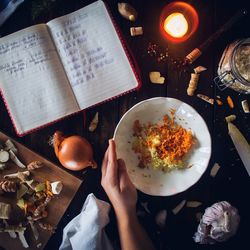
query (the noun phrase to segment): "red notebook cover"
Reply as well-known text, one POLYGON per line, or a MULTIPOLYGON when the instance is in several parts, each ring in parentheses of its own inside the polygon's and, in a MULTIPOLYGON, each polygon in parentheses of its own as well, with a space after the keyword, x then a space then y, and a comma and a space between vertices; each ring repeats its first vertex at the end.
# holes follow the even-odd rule
MULTIPOLYGON (((138 84, 136 88, 130 90, 122 93, 118 95, 105 100, 101 102, 91 106, 86 109, 88 109, 119 97, 123 95, 127 94, 133 91, 139 90, 142 84, 140 75, 140 71, 135 59, 131 51, 127 45, 125 40, 120 30, 113 17, 109 8, 106 3, 104 3, 110 18, 121 43, 128 60, 133 72, 138 84)), ((59 121, 67 118, 78 113, 82 112, 84 110, 81 110, 54 120, 50 122, 27 131, 22 133, 18 131, 17 127, 15 124, 11 110, 8 106, 7 100, 5 99, 4 95, 3 90, 0 89, 0 93, 9 115, 15 130, 16 134, 21 137, 38 130, 46 127, 59 121)))

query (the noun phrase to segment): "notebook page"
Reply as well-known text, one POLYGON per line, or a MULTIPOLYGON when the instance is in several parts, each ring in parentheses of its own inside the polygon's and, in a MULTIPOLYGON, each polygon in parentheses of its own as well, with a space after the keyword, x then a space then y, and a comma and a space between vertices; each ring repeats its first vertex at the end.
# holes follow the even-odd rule
POLYGON ((103 1, 98 1, 77 11, 62 17, 52 20, 48 24, 63 64, 74 93, 81 109, 88 107, 103 101, 137 87, 138 83, 136 79, 123 49, 120 41, 111 21, 103 1))
POLYGON ((42 24, 33 26, 0 39, 0 86, 12 117, 18 132, 22 133, 41 126, 61 117, 79 110, 79 108, 75 100, 74 95, 68 81, 62 65, 56 51, 53 43, 49 35, 46 25, 42 24))

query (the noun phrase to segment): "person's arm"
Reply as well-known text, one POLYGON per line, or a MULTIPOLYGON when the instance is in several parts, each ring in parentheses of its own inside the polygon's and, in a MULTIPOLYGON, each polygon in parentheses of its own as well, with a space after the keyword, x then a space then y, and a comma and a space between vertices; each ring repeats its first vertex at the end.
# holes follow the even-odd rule
POLYGON ((137 217, 136 212, 137 192, 134 186, 130 180, 128 175, 124 161, 121 159, 117 160, 115 147, 115 143, 113 140, 109 140, 109 146, 105 154, 102 166, 102 179, 101 183, 111 202, 114 208, 117 219, 120 238, 121 246, 123 250, 154 250, 153 244, 140 224, 137 217))

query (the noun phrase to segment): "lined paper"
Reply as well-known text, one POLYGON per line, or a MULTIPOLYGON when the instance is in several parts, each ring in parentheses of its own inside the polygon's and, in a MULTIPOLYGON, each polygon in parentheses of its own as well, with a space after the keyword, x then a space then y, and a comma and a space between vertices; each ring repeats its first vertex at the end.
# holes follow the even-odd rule
POLYGON ((22 133, 45 124, 79 110, 79 108, 71 88, 68 83, 67 77, 50 36, 46 25, 41 24, 26 29, 5 37, 0 40, 0 87, 8 104, 9 109, 14 120, 18 132, 22 133))
POLYGON ((80 108, 83 109, 103 101, 137 87, 138 83, 133 73, 120 41, 111 21, 103 1, 98 1, 89 6, 67 15, 53 20, 47 23, 49 27, 57 48, 72 88, 80 108))

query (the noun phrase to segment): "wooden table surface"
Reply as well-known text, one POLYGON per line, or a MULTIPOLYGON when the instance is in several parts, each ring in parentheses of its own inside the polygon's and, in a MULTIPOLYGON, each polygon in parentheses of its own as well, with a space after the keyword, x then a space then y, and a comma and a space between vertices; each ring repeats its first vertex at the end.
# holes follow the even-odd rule
MULTIPOLYGON (((100 184, 102 158, 107 145, 108 139, 112 137, 115 128, 122 115, 135 104, 148 98, 159 96, 165 96, 177 98, 191 105, 199 112, 206 122, 212 137, 212 156, 207 170, 198 183, 183 193, 170 197, 157 197, 149 196, 139 192, 138 210, 146 212, 141 204, 147 202, 150 213, 146 213, 141 219, 143 225, 147 230, 157 249, 212 249, 221 249, 225 250, 234 249, 249 249, 249 235, 250 213, 249 196, 250 184, 249 177, 228 135, 224 117, 231 114, 237 114, 236 124, 250 142, 250 115, 244 113, 241 107, 241 101, 245 99, 250 103, 249 96, 240 94, 230 89, 219 91, 212 82, 216 74, 218 62, 224 49, 228 44, 236 39, 250 37, 250 19, 249 15, 236 24, 218 40, 195 62, 193 66, 203 65, 208 69, 201 76, 197 92, 203 93, 211 97, 220 96, 224 102, 223 106, 211 105, 206 103, 195 96, 191 97, 187 96, 186 90, 190 77, 190 73, 175 69, 170 61, 158 62, 156 57, 148 55, 147 50, 149 43, 155 43, 158 47, 158 52, 163 51, 167 48, 173 57, 183 57, 201 43, 231 17, 235 12, 243 7, 247 7, 247 1, 240 0, 234 1, 220 0, 201 1, 197 0, 189 1, 198 11, 200 22, 197 32, 187 41, 180 44, 172 44, 166 41, 160 34, 158 26, 160 13, 163 8, 169 1, 155 0, 147 1, 139 0, 129 1, 139 12, 138 21, 131 23, 120 16, 117 10, 117 1, 107 0, 108 4, 114 17, 135 57, 141 71, 143 85, 139 92, 134 92, 86 111, 87 126, 98 110, 100 118, 97 130, 91 134, 84 126, 84 117, 83 113, 78 114, 45 128, 21 138, 16 137, 13 127, 2 100, 0 98, 0 130, 15 138, 20 142, 52 161, 58 163, 52 148, 48 144, 49 137, 58 129, 69 135, 76 134, 85 136, 93 146, 95 157, 99 168, 95 170, 90 170, 85 174, 81 172, 73 173, 85 181, 58 226, 57 232, 48 243, 46 249, 57 249, 61 240, 62 230, 68 221, 78 214, 87 195, 92 191, 98 198, 106 200, 107 198, 100 184), (214 203, 223 200, 228 201, 238 208, 241 216, 241 223, 237 235, 226 243, 209 246, 201 246, 194 243, 192 237, 198 225, 195 215, 214 203), (195 209, 183 209, 178 215, 174 216, 171 211, 182 199, 202 201, 202 206, 195 209), (160 71, 166 78, 166 82, 163 86, 150 83, 148 75, 150 71, 160 71), (166 228, 160 230, 155 223, 155 216, 161 209, 166 209, 168 213, 166 228), (142 26, 144 30, 143 36, 137 37, 131 37, 129 31, 130 26, 142 26), (211 178, 209 174, 214 162, 220 163, 221 168, 215 178, 211 178), (230 94, 235 104, 235 108, 231 110, 224 100, 230 94)), ((73 0, 56 0, 48 10, 32 20, 32 3, 36 1, 27 0, 19 8, 0 29, 1 37, 39 22, 46 22, 54 18, 72 12, 93 1, 73 0)), ((107 228, 108 234, 116 246, 118 245, 118 237, 114 214, 111 212, 111 221, 107 228)))

